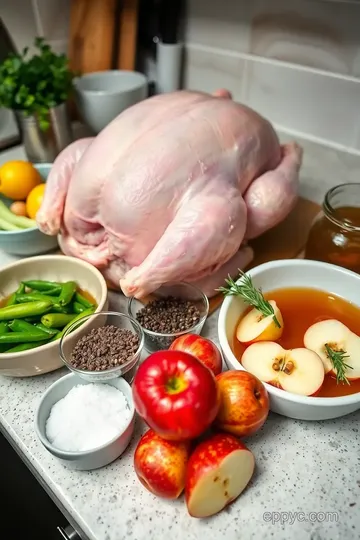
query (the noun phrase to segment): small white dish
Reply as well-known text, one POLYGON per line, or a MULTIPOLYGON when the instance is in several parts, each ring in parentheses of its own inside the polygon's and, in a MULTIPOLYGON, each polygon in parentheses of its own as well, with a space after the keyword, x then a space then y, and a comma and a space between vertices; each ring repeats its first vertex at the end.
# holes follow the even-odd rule
MULTIPOLYGON (((281 288, 296 287, 312 288, 332 293, 360 307, 360 275, 340 267, 321 262, 297 259, 273 261, 257 266, 246 273, 252 278, 255 287, 260 288, 265 292, 281 288)), ((310 397, 292 394, 268 384, 264 383, 270 398, 270 409, 274 412, 287 417, 302 420, 327 420, 347 415, 360 409, 360 393, 339 397, 310 397)), ((239 297, 230 296, 225 298, 219 313, 218 326, 219 341, 227 367, 231 370, 245 370, 233 353, 230 343, 233 338, 238 321, 241 315, 248 307, 239 297)))
POLYGON ((66 396, 71 389, 78 385, 92 384, 74 373, 72 373, 61 378, 50 386, 43 396, 38 407, 35 417, 35 430, 38 437, 45 448, 65 465, 69 468, 77 470, 94 470, 105 466, 109 464, 119 457, 126 449, 131 439, 134 430, 135 420, 135 410, 133 400, 131 387, 123 378, 119 378, 111 380, 106 383, 120 390, 124 395, 130 409, 130 417, 128 422, 124 429, 119 433, 117 437, 105 444, 91 450, 79 452, 72 452, 60 450, 50 443, 46 435, 46 423, 53 405, 66 396))

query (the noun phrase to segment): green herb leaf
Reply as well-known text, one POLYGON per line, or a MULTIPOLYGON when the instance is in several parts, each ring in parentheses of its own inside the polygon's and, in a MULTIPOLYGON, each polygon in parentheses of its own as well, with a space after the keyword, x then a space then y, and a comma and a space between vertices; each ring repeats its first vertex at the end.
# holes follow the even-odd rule
POLYGON ((332 364, 336 375, 337 384, 340 382, 350 384, 345 374, 347 369, 353 369, 353 367, 349 365, 345 362, 345 359, 350 357, 346 353, 346 351, 340 350, 342 351, 337 351, 328 344, 325 344, 325 349, 326 353, 332 364))
POLYGON ((28 59, 28 48, 24 48, 22 52, 18 54, 11 53, 0 65, 0 107, 21 111, 28 116, 33 115, 38 117, 40 128, 44 130, 48 129, 50 125, 49 118, 49 109, 65 102, 73 91, 73 80, 76 75, 69 67, 66 55, 54 53, 51 48, 42 37, 35 37, 34 44, 38 52, 28 59))
POLYGON ((243 280, 239 283, 234 282, 230 275, 228 277, 225 281, 227 285, 226 287, 221 287, 217 290, 227 296, 239 296, 247 303, 259 311, 264 317, 268 316, 272 316, 275 324, 279 329, 281 326, 275 315, 274 310, 270 303, 263 296, 261 289, 256 289, 252 281, 251 277, 239 269, 239 273, 243 280))

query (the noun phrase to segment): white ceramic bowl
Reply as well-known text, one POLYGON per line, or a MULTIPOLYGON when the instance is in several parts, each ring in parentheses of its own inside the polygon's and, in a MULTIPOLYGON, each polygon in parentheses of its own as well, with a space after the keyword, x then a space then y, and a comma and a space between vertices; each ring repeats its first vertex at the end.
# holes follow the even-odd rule
POLYGON ((115 460, 124 452, 128 445, 134 430, 135 418, 135 412, 131 387, 124 379, 120 378, 109 381, 106 383, 120 390, 124 395, 128 403, 130 411, 130 418, 124 429, 112 440, 105 444, 91 450, 75 452, 71 451, 64 451, 57 448, 47 439, 46 432, 46 422, 49 417, 51 409, 55 403, 66 396, 74 386, 90 384, 90 381, 86 381, 75 374, 71 373, 61 378, 49 387, 43 396, 38 407, 35 417, 35 430, 40 440, 46 449, 69 468, 77 470, 92 470, 105 466, 115 460))
MULTIPOLYGON (((38 227, 33 227, 28 229, 24 229, 20 231, 6 231, 0 230, 0 249, 10 254, 22 256, 30 256, 42 254, 50 251, 56 249, 58 245, 58 241, 56 236, 50 236, 46 235, 39 230, 38 227)), ((52 163, 43 163, 41 164, 34 164, 34 166, 39 172, 45 183, 52 166, 52 163)), ((0 199, 9 207, 12 202, 14 202, 0 195, 0 199)))
MULTIPOLYGON (((317 289, 332 293, 360 307, 360 275, 334 265, 313 261, 292 259, 275 261, 263 264, 250 270, 247 274, 251 277, 256 288, 261 287, 264 292, 286 287, 304 287, 317 289)), ((327 398, 319 397, 309 397, 292 394, 265 383, 270 399, 270 407, 273 412, 292 418, 304 420, 324 420, 340 417, 360 409, 360 393, 353 394, 348 396, 327 398)), ((245 370, 232 352, 230 343, 233 338, 236 326, 240 316, 248 307, 239 297, 226 297, 220 310, 218 322, 218 332, 220 344, 227 367, 231 370, 245 370)))
MULTIPOLYGON (((18 261, 0 269, 0 299, 8 297, 18 286, 21 281, 37 279, 62 282, 73 280, 77 282, 82 289, 87 291, 94 297, 97 304, 96 312, 107 310, 108 306, 108 293, 105 280, 100 272, 93 266, 79 259, 58 255, 44 255, 18 261)), ((0 353, 0 375, 23 377, 38 375, 53 371, 64 366, 59 353, 60 340, 30 350, 14 353, 0 353)), ((73 332, 78 334, 83 327, 93 328, 95 323, 89 321, 73 332)))
POLYGON ((83 120, 92 131, 97 134, 104 128, 125 109, 146 98, 148 93, 147 84, 147 79, 144 74, 133 71, 119 70, 111 70, 107 71, 95 72, 83 75, 74 81, 75 89, 76 102, 83 120))

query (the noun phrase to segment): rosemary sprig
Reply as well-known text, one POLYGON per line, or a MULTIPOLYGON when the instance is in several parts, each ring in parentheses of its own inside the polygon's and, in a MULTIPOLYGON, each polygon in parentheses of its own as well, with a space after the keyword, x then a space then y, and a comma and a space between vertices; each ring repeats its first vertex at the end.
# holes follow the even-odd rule
POLYGON ((248 304, 256 309, 265 317, 272 316, 275 323, 278 328, 282 328, 275 314, 274 310, 270 303, 265 299, 260 288, 256 289, 252 281, 251 277, 239 269, 239 274, 243 279, 241 283, 236 284, 230 275, 225 279, 226 287, 220 287, 217 292, 221 292, 226 296, 239 296, 248 304))
POLYGON ((350 366, 344 360, 349 357, 344 350, 337 351, 329 345, 325 343, 325 350, 327 355, 331 362, 336 373, 337 384, 340 382, 350 384, 345 374, 346 369, 354 369, 350 366))

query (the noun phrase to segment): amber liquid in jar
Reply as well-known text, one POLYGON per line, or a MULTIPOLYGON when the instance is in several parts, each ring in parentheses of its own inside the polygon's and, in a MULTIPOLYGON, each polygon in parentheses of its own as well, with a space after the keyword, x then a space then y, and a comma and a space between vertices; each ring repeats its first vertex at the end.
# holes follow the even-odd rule
POLYGON ((310 230, 305 251, 305 258, 315 260, 322 261, 337 265, 359 273, 360 273, 360 183, 358 184, 345 184, 337 186, 329 191, 326 195, 323 205, 323 210, 320 215, 316 218, 310 230))

